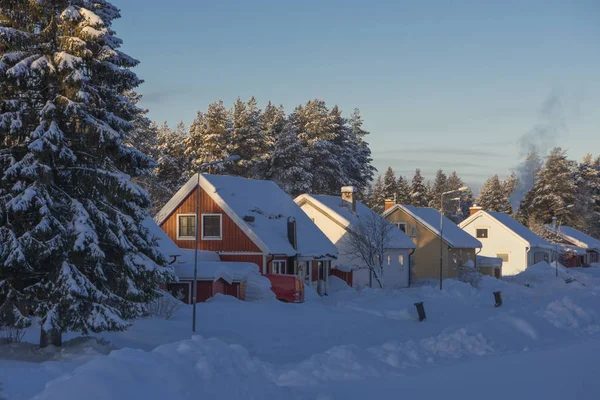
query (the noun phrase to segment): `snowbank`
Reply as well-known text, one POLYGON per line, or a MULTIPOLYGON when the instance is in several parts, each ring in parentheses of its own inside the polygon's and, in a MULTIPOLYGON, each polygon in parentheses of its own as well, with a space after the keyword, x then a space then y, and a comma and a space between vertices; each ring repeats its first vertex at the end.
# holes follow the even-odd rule
POLYGON ((250 356, 245 349, 237 345, 228 345, 216 339, 206 339, 195 335, 192 339, 161 346, 150 352, 131 349, 125 349, 112 352, 109 356, 97 358, 88 363, 77 368, 70 374, 49 382, 44 391, 33 399, 40 400, 80 400, 83 396, 87 400, 176 399, 277 399, 290 398, 289 390, 278 386, 268 377, 263 364, 250 356))
POLYGON ((511 282, 532 286, 536 285, 549 286, 564 286, 566 281, 572 281, 573 277, 569 273, 565 267, 559 263, 558 266, 558 278, 556 275, 557 273, 556 262, 550 263, 543 261, 529 267, 524 271, 510 278, 511 282))
POLYGON ((345 281, 335 276, 329 276, 328 281, 328 293, 331 294, 346 291, 356 291, 350 287, 345 281))
POLYGON ((245 301, 277 300, 275 294, 271 289, 271 282, 265 277, 257 273, 258 274, 251 274, 247 276, 246 285, 246 294, 245 301))

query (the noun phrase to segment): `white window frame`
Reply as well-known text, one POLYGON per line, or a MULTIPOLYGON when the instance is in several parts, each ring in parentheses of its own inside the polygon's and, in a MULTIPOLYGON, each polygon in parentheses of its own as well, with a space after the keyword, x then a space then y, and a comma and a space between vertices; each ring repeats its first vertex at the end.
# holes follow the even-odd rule
POLYGON ((405 267, 404 266, 404 254, 400 254, 398 257, 398 261, 401 268, 405 267))
POLYGON ((198 227, 197 221, 196 214, 192 213, 186 213, 182 214, 177 214, 176 217, 176 236, 177 240, 194 240, 197 238, 194 236, 181 236, 179 235, 180 229, 180 217, 194 217, 195 223, 195 229, 199 228, 198 227))
POLYGON ((204 213, 202 214, 201 215, 201 239, 204 240, 222 240, 223 233, 222 230, 222 214, 218 213, 204 213), (210 236, 211 237, 204 236, 204 217, 207 216, 219 216, 220 234, 218 237, 214 237, 210 236))
POLYGON ((285 260, 273 260, 272 263, 272 274, 281 275, 286 275, 287 269, 287 261, 285 260), (283 273, 279 272, 274 272, 276 271, 276 267, 274 266, 278 265, 277 270, 277 271, 281 271, 282 269, 281 264, 283 264, 283 273))
POLYGON ((399 229, 402 231, 402 229, 401 230, 400 226, 404 226, 404 230, 403 232, 406 234, 408 234, 408 224, 405 222, 397 222, 396 225, 398 228, 399 229))

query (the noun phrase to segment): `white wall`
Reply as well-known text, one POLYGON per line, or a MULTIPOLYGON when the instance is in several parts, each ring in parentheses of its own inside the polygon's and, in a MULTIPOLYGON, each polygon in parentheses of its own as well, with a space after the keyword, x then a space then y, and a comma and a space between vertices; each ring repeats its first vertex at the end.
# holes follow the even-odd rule
MULTIPOLYGON (((329 239, 336 245, 339 254, 338 259, 332 261, 331 266, 346 266, 355 267, 360 264, 357 260, 351 259, 345 249, 344 236, 347 234, 345 229, 309 204, 306 203, 301 206, 302 210, 306 213, 329 239)), ((384 255, 384 286, 392 288, 407 287, 409 276, 408 260, 409 250, 399 249, 391 249, 384 255), (400 267, 399 260, 399 256, 404 254, 404 265, 400 267), (387 265, 387 256, 390 255, 390 266, 387 265)), ((353 272, 353 287, 360 287, 368 286, 369 282, 369 271, 365 269, 360 269, 353 272)), ((376 281, 373 281, 373 287, 377 286, 376 281)))
POLYGON ((528 261, 527 246, 525 242, 493 218, 482 212, 479 217, 474 220, 466 226, 461 226, 463 230, 475 237, 476 237, 476 229, 481 228, 488 228, 488 239, 477 238, 482 244, 482 249, 479 255, 491 257, 497 257, 498 253, 509 253, 509 261, 503 263, 502 270, 503 276, 518 274, 526 269, 528 265, 528 261))

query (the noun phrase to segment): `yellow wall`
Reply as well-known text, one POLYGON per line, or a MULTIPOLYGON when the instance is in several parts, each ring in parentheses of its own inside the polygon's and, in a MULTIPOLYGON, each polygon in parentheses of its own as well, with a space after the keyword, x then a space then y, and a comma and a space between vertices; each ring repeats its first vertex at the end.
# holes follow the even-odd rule
MULTIPOLYGON (((407 233, 410 237, 412 232, 411 226, 416 226, 415 234, 412 239, 417 247, 413 255, 415 276, 419 279, 424 279, 428 278, 439 279, 440 263, 440 237, 418 222, 411 216, 400 209, 397 209, 385 218, 392 223, 403 222, 407 223, 407 233)), ((446 242, 443 242, 442 249, 442 255, 443 259, 442 266, 444 278, 455 278, 459 272, 459 268, 469 259, 475 261, 475 249, 460 249, 450 248, 446 242), (456 270, 453 266, 452 255, 457 254, 456 270)))

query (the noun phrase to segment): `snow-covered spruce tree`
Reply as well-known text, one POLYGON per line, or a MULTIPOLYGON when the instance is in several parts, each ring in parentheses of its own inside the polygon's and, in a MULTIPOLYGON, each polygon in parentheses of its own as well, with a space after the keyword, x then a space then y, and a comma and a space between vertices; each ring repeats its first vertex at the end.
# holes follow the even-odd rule
MULTIPOLYGON (((232 123, 231 114, 224 106, 222 100, 210 104, 206 114, 198 110, 197 116, 190 127, 190 132, 185 141, 185 155, 190 158, 191 166, 191 174, 195 173, 201 164, 222 159, 230 155, 227 151, 231 142, 232 123)), ((226 168, 222 165, 218 165, 210 169, 210 173, 216 173, 223 172, 226 168)))
POLYGON ((283 130, 286 123, 286 116, 283 105, 275 106, 269 101, 263 112, 260 116, 260 122, 261 136, 263 140, 264 150, 262 153, 257 156, 253 170, 253 177, 257 179, 269 179, 266 177, 270 168, 271 158, 272 155, 275 150, 276 143, 280 134, 283 130))
POLYGON ((427 207, 429 204, 430 198, 429 200, 428 190, 424 183, 424 179, 421 173, 420 169, 416 169, 415 174, 412 180, 410 194, 410 200, 409 204, 418 207, 427 207))
POLYGON ((469 216, 469 210, 474 202, 474 197, 470 188, 463 191, 458 192, 459 189, 465 186, 464 182, 458 175, 456 171, 453 171, 448 178, 447 185, 448 190, 457 190, 457 192, 453 195, 446 196, 445 200, 444 209, 446 211, 446 215, 452 219, 455 223, 459 223, 469 216), (453 200, 460 197, 459 201, 453 200))
POLYGON ((348 180, 361 191, 363 191, 369 188, 376 170, 371 164, 372 160, 371 151, 368 144, 365 139, 369 132, 363 129, 363 122, 360 114, 360 110, 356 108, 348 120, 349 130, 347 140, 345 147, 347 149, 343 161, 345 164, 344 171, 348 180))
POLYGON ((155 158, 156 166, 151 175, 142 177, 140 181, 143 187, 149 192, 152 199, 152 205, 149 210, 151 215, 155 214, 191 176, 191 163, 189 158, 185 153, 185 142, 187 135, 187 131, 184 122, 178 122, 175 130, 170 129, 167 123, 165 122, 159 127, 154 124, 153 129, 156 134, 155 146, 151 150, 150 154, 155 158))
MULTIPOLYGON (((142 314, 142 304, 155 298, 157 285, 170 276, 149 232, 141 225, 150 201, 148 194, 130 180, 151 166, 151 160, 126 143, 140 111, 126 94, 142 83, 130 69, 138 62, 119 51, 120 41, 111 28, 112 21, 120 16, 118 9, 105 0, 39 0, 2 2, 0 6, 0 218, 0 258, 3 278, 0 282, 0 304, 3 310, 17 310, 14 303, 20 299, 42 323, 41 345, 46 345, 51 332, 53 344, 60 344, 60 333, 69 330, 83 333, 126 329, 129 320, 142 314)), ((18 320, 21 316, 15 311, 12 316, 18 320)))
POLYGON ((302 145, 298 138, 298 132, 296 126, 293 121, 288 121, 284 126, 283 131, 278 135, 274 150, 270 159, 270 167, 265 177, 266 179, 271 180, 278 184, 284 191, 293 197, 309 192, 312 180, 310 159, 306 153, 306 149, 302 145))
MULTIPOLYGON (((431 198, 429 206, 437 210, 441 210, 441 194, 449 190, 448 187, 448 179, 446 175, 440 168, 436 173, 436 176, 432 187, 430 192, 431 198)), ((444 207, 446 213, 447 209, 448 211, 447 207, 444 207)))
POLYGON ((600 220, 600 216, 596 211, 596 206, 600 198, 600 169, 595 165, 591 154, 587 154, 577 166, 575 174, 575 180, 577 187, 575 199, 575 211, 579 216, 577 223, 574 227, 589 234, 594 234, 598 228, 600 220))
POLYGON ((397 191, 396 200, 397 204, 410 204, 410 195, 411 189, 409 185, 408 181, 405 177, 400 175, 397 179, 396 184, 397 191))
POLYGON ((238 155, 241 157, 240 161, 227 166, 228 171, 233 174, 238 176, 251 177, 255 175, 254 171, 260 158, 267 150, 266 138, 261 129, 261 111, 255 98, 251 97, 247 102, 242 101, 238 96, 231 113, 233 121, 231 136, 228 145, 228 153, 238 155))
MULTIPOLYGON (((577 187, 575 182, 574 175, 575 163, 567 158, 565 150, 558 147, 553 149, 547 157, 543 166, 537 176, 532 192, 531 202, 528 208, 528 216, 537 224, 546 224, 551 222, 554 210, 574 204, 577 187)), ((561 223, 569 225, 577 225, 578 216, 575 209, 566 209, 561 212, 561 223)))
POLYGON ((513 213, 513 208, 510 200, 511 200, 513 194, 519 185, 519 180, 514 170, 505 180, 501 181, 504 193, 504 199, 505 197, 504 203, 507 207, 502 211, 510 215, 514 214, 513 213))
POLYGON ((391 167, 388 167, 384 174, 383 179, 383 193, 386 200, 392 200, 396 198, 398 190, 396 176, 394 172, 391 167))
POLYGON ((379 214, 383 213, 384 209, 385 199, 386 199, 385 194, 383 180, 381 175, 377 177, 377 178, 372 186, 372 191, 371 189, 370 197, 367 204, 373 210, 379 214))
POLYGON ((291 118, 295 123, 299 133, 299 139, 306 150, 311 163, 311 170, 313 178, 311 184, 311 193, 336 195, 345 181, 341 162, 334 143, 335 134, 332 125, 329 111, 324 101, 316 99, 307 102, 304 106, 300 105, 296 109, 291 118))
POLYGON ((496 174, 484 182, 477 204, 478 206, 482 207, 484 211, 501 212, 506 212, 506 210, 510 208, 510 204, 506 195, 505 187, 496 174))

